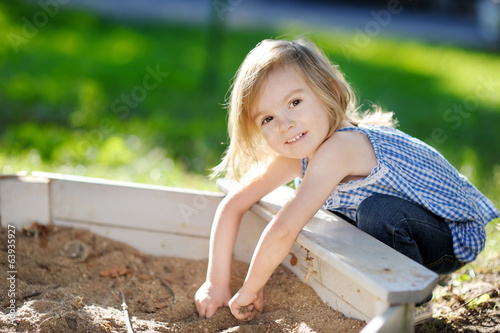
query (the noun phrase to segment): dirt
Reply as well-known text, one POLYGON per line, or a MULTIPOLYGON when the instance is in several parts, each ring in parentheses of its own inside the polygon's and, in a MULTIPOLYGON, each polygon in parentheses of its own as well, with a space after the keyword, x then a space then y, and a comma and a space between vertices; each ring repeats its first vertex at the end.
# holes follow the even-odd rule
POLYGON ((500 332, 500 299, 499 295, 500 285, 500 256, 498 252, 495 257, 486 259, 482 257, 472 264, 453 274, 441 277, 440 284, 434 289, 428 318, 415 326, 415 333, 437 332, 442 333, 454 332, 473 333, 487 333, 500 332))
MULTIPOLYGON (((50 228, 39 225, 33 225, 22 233, 17 229, 15 237, 15 266, 9 268, 8 255, 8 229, 2 228, 0 236, 0 332, 127 332, 127 323, 122 305, 122 291, 126 304, 126 310, 131 319, 131 325, 135 332, 358 332, 365 326, 364 322, 347 318, 324 304, 311 288, 303 283, 285 267, 278 267, 265 287, 265 310, 249 322, 240 322, 233 317, 227 307, 219 309, 211 319, 199 319, 193 300, 196 290, 203 283, 208 261, 146 255, 129 246, 97 235, 85 230, 59 227, 50 228), (16 312, 10 315, 11 300, 15 301, 16 312), (14 279, 9 279, 12 268, 16 270, 14 279), (15 287, 9 283, 15 279, 15 287)), ((240 287, 249 265, 234 261, 231 287, 233 294, 240 287)))

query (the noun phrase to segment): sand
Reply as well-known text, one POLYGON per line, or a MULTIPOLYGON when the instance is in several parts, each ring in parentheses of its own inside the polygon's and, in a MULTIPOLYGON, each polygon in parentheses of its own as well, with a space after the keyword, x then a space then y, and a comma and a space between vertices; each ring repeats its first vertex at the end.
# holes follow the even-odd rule
MULTIPOLYGON (((364 327, 365 322, 347 318, 324 304, 311 288, 302 282, 286 268, 279 266, 264 289, 265 309, 249 322, 235 320, 227 307, 221 309, 210 319, 199 318, 193 301, 195 292, 204 281, 208 261, 146 255, 125 244, 102 237, 82 229, 34 225, 22 232, 17 230, 15 241, 15 299, 13 296, 8 258, 8 233, 6 228, 2 229, 0 239, 0 332, 127 332, 125 313, 122 308, 122 291, 124 296, 133 329, 137 332, 358 332, 364 327), (10 314, 11 300, 15 300, 16 313, 10 314)), ((248 264, 234 261, 231 285, 232 293, 236 292, 241 285, 248 268, 248 264)))

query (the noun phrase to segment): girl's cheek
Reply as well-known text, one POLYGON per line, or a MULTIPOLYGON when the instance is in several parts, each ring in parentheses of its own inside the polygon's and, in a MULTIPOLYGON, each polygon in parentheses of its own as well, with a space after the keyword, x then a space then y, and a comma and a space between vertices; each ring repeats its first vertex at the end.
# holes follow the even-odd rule
POLYGON ((263 135, 265 136, 269 135, 270 131, 271 133, 270 128, 272 127, 271 123, 269 123, 263 126, 261 126, 260 130, 263 135))
POLYGON ((271 142, 273 138, 273 136, 271 131, 265 131, 264 133, 263 131, 263 136, 267 142, 271 142))

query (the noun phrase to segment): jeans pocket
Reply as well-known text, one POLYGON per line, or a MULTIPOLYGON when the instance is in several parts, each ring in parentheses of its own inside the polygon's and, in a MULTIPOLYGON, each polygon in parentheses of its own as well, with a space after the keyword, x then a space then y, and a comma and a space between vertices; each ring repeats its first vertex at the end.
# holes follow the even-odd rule
POLYGON ((436 261, 424 266, 436 273, 441 274, 448 274, 453 272, 459 269, 465 265, 467 263, 457 259, 457 258, 451 255, 446 254, 442 257, 436 261))

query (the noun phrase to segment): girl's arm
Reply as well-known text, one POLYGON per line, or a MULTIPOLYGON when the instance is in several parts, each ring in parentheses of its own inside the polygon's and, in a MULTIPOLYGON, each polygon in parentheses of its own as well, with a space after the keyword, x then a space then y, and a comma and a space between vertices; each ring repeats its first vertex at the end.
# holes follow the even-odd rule
POLYGON ((210 238, 209 261, 206 281, 195 294, 195 303, 200 316, 210 318, 219 307, 227 305, 231 297, 229 287, 231 260, 240 222, 243 215, 250 207, 268 193, 291 180, 302 172, 300 160, 276 157, 271 163, 264 174, 257 177, 241 188, 227 195, 220 204, 215 215, 210 238))
POLYGON ((285 259, 300 231, 321 207, 338 183, 348 175, 356 174, 359 160, 356 156, 358 152, 350 149, 352 145, 343 146, 344 136, 339 136, 335 134, 319 148, 309 165, 305 176, 295 195, 285 204, 275 217, 267 226, 261 236, 253 256, 247 276, 242 287, 229 303, 232 313, 237 319, 246 320, 252 319, 255 314, 253 308, 261 311, 263 303, 262 299, 262 291, 264 286, 277 266, 285 259))

